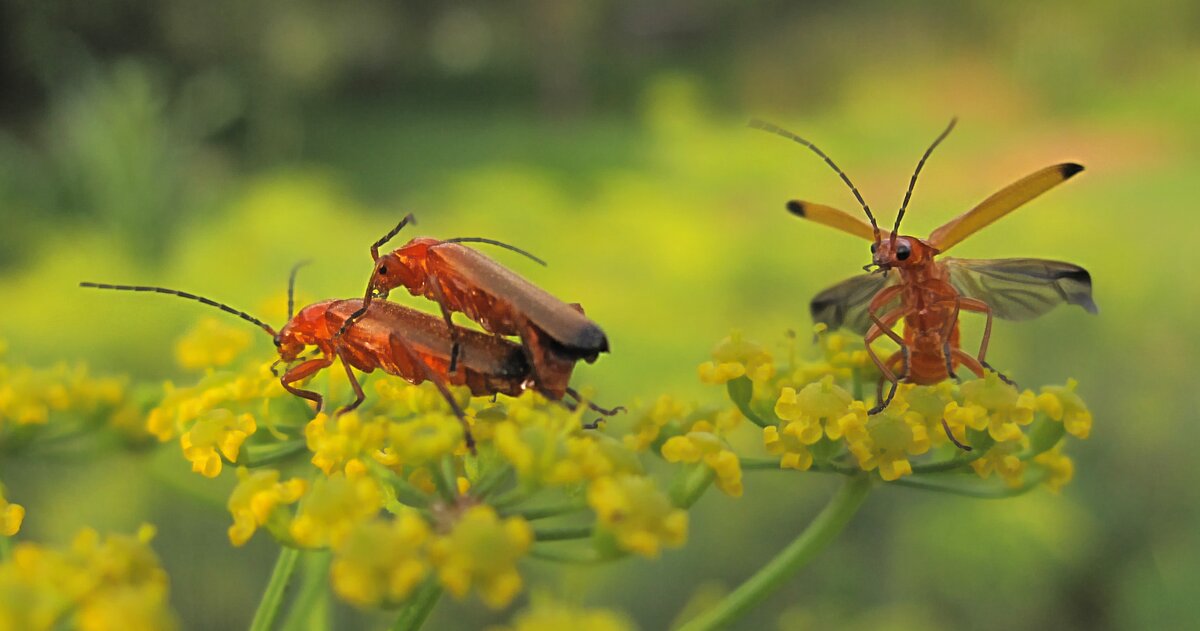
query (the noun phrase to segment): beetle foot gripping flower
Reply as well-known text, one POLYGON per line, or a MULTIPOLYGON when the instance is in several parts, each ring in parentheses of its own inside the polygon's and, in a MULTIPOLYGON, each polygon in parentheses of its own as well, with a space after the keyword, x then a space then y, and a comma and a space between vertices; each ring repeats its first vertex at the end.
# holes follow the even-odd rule
MULTIPOLYGON (((727 390, 735 406, 762 428, 762 443, 780 469, 836 471, 847 475, 866 470, 889 482, 947 472, 972 473, 983 486, 995 473, 1002 482, 1001 488, 956 489, 972 495, 1027 489, 1043 483, 1056 490, 1073 476, 1072 462, 1062 453, 1065 437, 1087 438, 1094 419, 1076 392, 1076 382, 1042 388, 1041 394, 1019 390, 993 373, 959 383, 949 380, 930 386, 901 384, 889 406, 876 415, 867 414, 876 401, 853 394, 875 390, 875 384, 861 381, 871 372, 862 365, 862 348, 845 337, 820 336, 821 361, 805 364, 787 374, 766 378, 750 384, 744 375, 730 379, 727 390), (959 448, 955 443, 973 447, 969 452, 959 448)), ((674 460, 695 459, 702 443, 678 437, 668 440, 663 454, 674 460)), ((922 479, 921 488, 945 488, 947 477, 922 479)), ((738 337, 735 346, 741 349, 762 348, 738 337)), ((702 380, 712 383, 716 368, 702 369, 702 380)), ((772 461, 754 462, 754 469, 765 469, 772 461)), ((723 354, 732 342, 726 339, 719 348, 723 354)), ((715 356, 712 367, 723 363, 715 356)))

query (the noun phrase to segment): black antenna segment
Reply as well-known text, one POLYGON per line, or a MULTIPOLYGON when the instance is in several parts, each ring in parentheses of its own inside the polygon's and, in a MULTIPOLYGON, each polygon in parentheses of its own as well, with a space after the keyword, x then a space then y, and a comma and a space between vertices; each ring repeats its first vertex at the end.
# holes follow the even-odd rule
POLYGON ((820 157, 837 173, 850 189, 868 217, 875 234, 875 242, 880 241, 880 232, 876 221, 868 205, 858 190, 845 173, 833 162, 831 158, 811 142, 787 130, 773 124, 757 119, 752 119, 748 125, 752 128, 762 130, 794 141, 810 149, 820 157))
POLYGON ((273 337, 277 335, 276 331, 264 322, 244 312, 202 296, 174 289, 152 286, 121 285, 87 282, 81 282, 79 287, 123 291, 157 293, 171 295, 199 302, 219 309, 249 322, 261 328, 273 337))

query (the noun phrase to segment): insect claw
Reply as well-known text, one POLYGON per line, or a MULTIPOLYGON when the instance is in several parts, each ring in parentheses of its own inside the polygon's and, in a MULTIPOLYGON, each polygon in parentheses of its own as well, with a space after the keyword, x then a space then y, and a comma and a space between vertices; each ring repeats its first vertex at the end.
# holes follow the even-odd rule
POLYGON ((969 452, 973 450, 973 448, 958 441, 956 437, 953 434, 945 418, 941 418, 941 423, 949 440, 961 450, 969 452))
POLYGON ((599 429, 601 425, 606 419, 598 417, 591 422, 583 424, 582 428, 586 430, 595 430, 599 429))

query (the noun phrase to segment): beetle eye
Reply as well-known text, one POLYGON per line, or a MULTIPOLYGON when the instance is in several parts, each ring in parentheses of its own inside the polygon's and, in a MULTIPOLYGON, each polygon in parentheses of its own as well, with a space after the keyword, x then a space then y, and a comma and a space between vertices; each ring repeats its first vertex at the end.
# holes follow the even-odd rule
POLYGON ((870 247, 871 254, 875 254, 877 250, 878 245, 877 241, 876 243, 872 243, 870 247))
POLYGON ((378 274, 382 276, 387 276, 388 272, 386 265, 381 265, 378 269, 378 274))
POLYGON ((910 257, 911 251, 910 247, 906 244, 902 244, 898 245, 896 251, 896 258, 899 260, 905 260, 910 257))

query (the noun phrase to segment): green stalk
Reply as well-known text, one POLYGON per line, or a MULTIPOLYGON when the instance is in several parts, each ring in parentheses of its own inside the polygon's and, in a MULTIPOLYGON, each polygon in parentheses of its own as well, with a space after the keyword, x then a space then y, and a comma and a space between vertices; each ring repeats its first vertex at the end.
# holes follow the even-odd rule
POLYGON ((278 615, 285 591, 295 570, 296 563, 300 555, 300 551, 296 548, 282 547, 266 588, 256 611, 250 627, 250 631, 269 631, 278 615))
POLYGON ((869 476, 861 475, 848 478, 826 506, 799 536, 766 565, 726 597, 716 606, 683 625, 678 631, 708 631, 727 628, 748 611, 789 580, 841 532, 863 502, 872 484, 869 476))
POLYGON ((329 628, 329 570, 332 560, 332 553, 327 550, 311 550, 304 553, 302 576, 298 591, 290 606, 283 627, 284 631, 313 631, 329 628))
POLYGON ((435 578, 431 577, 424 582, 411 597, 392 626, 392 631, 416 631, 420 629, 436 605, 442 593, 442 589, 435 578))
POLYGON ((593 535, 594 529, 592 525, 542 527, 534 529, 535 540, 540 541, 558 541, 582 539, 588 538, 593 535))

